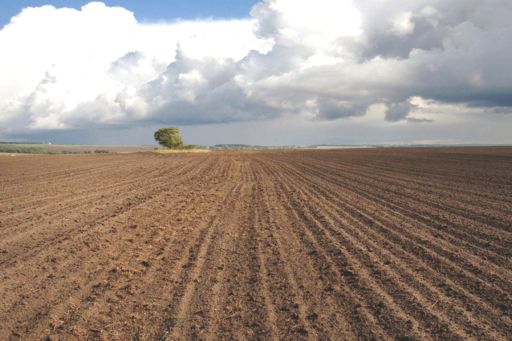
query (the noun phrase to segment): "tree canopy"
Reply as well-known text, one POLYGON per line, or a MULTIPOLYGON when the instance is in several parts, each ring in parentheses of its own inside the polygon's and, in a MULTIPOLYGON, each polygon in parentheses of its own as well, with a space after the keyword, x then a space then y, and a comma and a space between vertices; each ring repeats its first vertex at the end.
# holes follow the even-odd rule
POLYGON ((184 145, 183 139, 181 135, 180 129, 176 127, 168 127, 166 128, 162 128, 155 132, 154 135, 155 140, 161 145, 173 149, 178 148, 184 145))

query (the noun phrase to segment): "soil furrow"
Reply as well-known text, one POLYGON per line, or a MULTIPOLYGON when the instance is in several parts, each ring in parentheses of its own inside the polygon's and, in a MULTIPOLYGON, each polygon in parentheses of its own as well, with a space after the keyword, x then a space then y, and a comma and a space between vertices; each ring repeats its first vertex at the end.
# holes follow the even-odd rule
POLYGON ((317 150, 215 151, 209 153, 77 155, 0 156, 0 340, 402 340, 512 340, 512 204, 512 148, 467 148, 394 148, 317 150))

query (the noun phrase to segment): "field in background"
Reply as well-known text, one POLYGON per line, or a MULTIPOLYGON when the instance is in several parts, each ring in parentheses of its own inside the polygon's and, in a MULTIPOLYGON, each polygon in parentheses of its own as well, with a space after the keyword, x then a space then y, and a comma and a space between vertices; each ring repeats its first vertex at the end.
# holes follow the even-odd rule
POLYGON ((118 153, 143 152, 153 150, 154 146, 106 146, 84 145, 60 145, 32 143, 12 143, 14 144, 6 143, 0 143, 0 153, 21 154, 95 154, 118 153))
POLYGON ((152 153, 113 154, 98 156, 32 155, 0 156, 0 340, 76 339, 143 340, 255 339, 266 340, 421 340, 512 340, 512 148, 426 148, 422 149, 362 149, 356 150, 219 152, 163 155, 152 153))

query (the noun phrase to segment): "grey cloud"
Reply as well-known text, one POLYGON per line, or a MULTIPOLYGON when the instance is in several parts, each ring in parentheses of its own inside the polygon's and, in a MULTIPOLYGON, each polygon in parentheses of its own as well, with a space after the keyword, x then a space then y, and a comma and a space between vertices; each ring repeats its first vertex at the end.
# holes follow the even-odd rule
POLYGON ((242 121, 261 119, 278 116, 279 112, 273 107, 264 102, 252 97, 236 79, 243 65, 230 60, 218 61, 213 59, 200 61, 189 58, 178 48, 175 62, 169 65, 166 71, 146 86, 141 93, 155 110, 150 114, 151 118, 163 122, 173 122, 184 124, 217 123, 221 122, 242 121))
POLYGON ((369 59, 379 56, 387 58, 408 58, 410 54, 414 49, 429 50, 443 48, 443 39, 446 35, 448 29, 444 27, 435 27, 427 18, 417 17, 413 17, 410 22, 414 27, 412 32, 404 37, 400 36, 391 32, 382 31, 376 32, 369 36, 371 43, 366 46, 363 52, 364 58, 369 59))
POLYGON ((330 99, 321 98, 317 102, 318 114, 316 118, 326 120, 331 120, 355 116, 360 116, 364 115, 367 109, 366 107, 348 102, 341 101, 330 99))
POLYGON ((403 102, 399 103, 394 103, 388 106, 388 107, 385 114, 386 116, 386 120, 394 122, 395 121, 403 120, 404 119, 408 116, 410 112, 413 107, 412 106, 409 102, 403 102))

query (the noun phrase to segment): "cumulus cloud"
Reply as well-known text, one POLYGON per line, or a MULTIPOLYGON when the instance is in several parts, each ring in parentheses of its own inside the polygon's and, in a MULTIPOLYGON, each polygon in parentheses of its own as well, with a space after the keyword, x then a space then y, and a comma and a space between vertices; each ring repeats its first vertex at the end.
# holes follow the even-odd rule
POLYGON ((372 108, 383 107, 382 125, 404 122, 408 124, 435 121, 435 117, 421 114, 448 105, 483 114, 512 112, 512 21, 512 2, 501 0, 415 0, 404 2, 389 0, 318 0, 312 1, 264 0, 253 7, 250 19, 178 21, 165 23, 141 23, 127 10, 94 1, 78 10, 48 6, 25 9, 0 30, 0 74, 0 131, 19 131, 86 128, 93 126, 121 126, 152 123, 197 124, 260 121, 291 116, 312 121, 330 121, 371 115, 372 108))
MULTIPOLYGON (((205 21, 178 21, 170 23, 145 24, 137 22, 133 13, 119 7, 108 7, 102 3, 94 2, 84 6, 79 10, 49 6, 25 9, 0 31, 0 44, 3 48, 0 58, 0 129, 14 131, 32 129, 64 129, 86 127, 90 125, 123 125, 158 118, 161 108, 171 105, 171 98, 183 96, 189 101, 205 79, 198 70, 176 75, 176 89, 181 88, 181 94, 153 93, 158 90, 167 92, 175 89, 155 86, 156 82, 169 76, 172 69, 186 70, 189 61, 203 71, 215 63, 222 65, 239 61, 251 51, 267 51, 271 43, 254 35, 255 20, 205 21), (186 52, 188 58, 176 58, 182 50, 186 52)), ((199 117, 189 117, 190 121, 205 120, 199 117)), ((214 84, 216 79, 209 79, 207 84, 214 84)))

